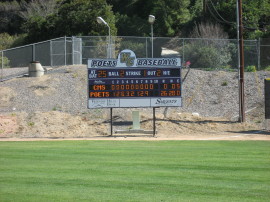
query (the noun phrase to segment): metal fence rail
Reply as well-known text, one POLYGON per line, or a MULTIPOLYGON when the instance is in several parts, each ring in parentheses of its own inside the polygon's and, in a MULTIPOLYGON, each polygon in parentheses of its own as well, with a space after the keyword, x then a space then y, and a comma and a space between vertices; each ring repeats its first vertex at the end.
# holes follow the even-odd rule
MULTIPOLYGON (((107 58, 111 54, 114 59, 122 49, 130 49, 134 51, 138 57, 151 57, 152 49, 152 42, 150 37, 139 37, 119 36, 111 37, 111 43, 109 43, 109 38, 105 36, 81 36, 79 37, 63 37, 10 49, 0 51, 1 69, 1 80, 5 79, 8 75, 3 71, 7 68, 14 68, 27 67, 31 61, 38 61, 44 66, 49 66, 53 67, 57 66, 81 64, 87 64, 87 58, 107 58)), ((154 57, 166 57, 177 56, 181 57, 184 66, 188 60, 191 68, 216 69, 237 69, 237 40, 225 39, 214 39, 174 38, 156 37, 153 41, 153 51, 154 57)), ((270 39, 262 39, 260 40, 247 40, 244 42, 245 50, 245 66, 256 66, 258 69, 270 66, 270 39)))

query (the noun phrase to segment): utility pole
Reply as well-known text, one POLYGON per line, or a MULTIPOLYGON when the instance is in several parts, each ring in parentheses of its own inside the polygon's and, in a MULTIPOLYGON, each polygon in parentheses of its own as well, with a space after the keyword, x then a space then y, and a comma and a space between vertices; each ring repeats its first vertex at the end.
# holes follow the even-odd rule
POLYGON ((238 16, 237 16, 239 24, 237 25, 239 28, 239 41, 238 39, 239 46, 240 56, 239 79, 239 117, 239 121, 242 122, 240 123, 245 122, 245 103, 244 84, 244 47, 243 34, 243 30, 242 11, 242 0, 237 0, 238 6, 238 16))
POLYGON ((207 8, 207 0, 203 0, 203 12, 205 15, 207 8))

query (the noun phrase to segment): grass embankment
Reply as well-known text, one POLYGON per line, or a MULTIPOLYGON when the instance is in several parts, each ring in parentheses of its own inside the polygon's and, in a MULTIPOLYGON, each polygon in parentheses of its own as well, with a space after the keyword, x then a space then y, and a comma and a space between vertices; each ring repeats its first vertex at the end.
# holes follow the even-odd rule
POLYGON ((0 142, 0 201, 125 201, 269 201, 270 195, 270 142, 241 141, 237 142, 215 141, 210 142, 202 141, 110 141, 50 141, 48 142, 0 142))

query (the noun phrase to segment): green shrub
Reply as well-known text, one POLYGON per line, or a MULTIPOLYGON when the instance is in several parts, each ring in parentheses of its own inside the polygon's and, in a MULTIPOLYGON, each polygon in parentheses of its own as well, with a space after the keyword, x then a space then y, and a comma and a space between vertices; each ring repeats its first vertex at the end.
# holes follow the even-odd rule
POLYGON ((226 66, 222 66, 221 69, 222 70, 230 72, 232 72, 236 70, 232 68, 231 65, 224 65, 226 66))
POLYGON ((122 41, 120 45, 120 46, 119 50, 121 51, 125 49, 129 49, 135 52, 136 56, 136 57, 141 58, 145 57, 146 54, 144 53, 146 52, 145 47, 145 43, 134 41, 135 42, 131 41, 122 41))
POLYGON ((1 33, 0 36, 1 40, 0 41, 0 50, 3 50, 8 48, 11 47, 12 44, 14 40, 13 37, 6 33, 1 33))
POLYGON ((26 44, 26 40, 27 34, 19 34, 21 35, 16 35, 16 37, 15 37, 13 42, 11 46, 11 48, 21 46, 26 44))
POLYGON ((10 48, 21 45, 25 42, 24 41, 25 34, 19 35, 10 35, 7 33, 0 33, 0 50, 4 50, 10 48))
MULTIPOLYGON (((3 68, 9 68, 10 67, 9 64, 10 62, 8 58, 7 57, 3 57, 3 68)), ((1 51, 0 54, 0 70, 2 67, 2 60, 1 51)))
POLYGON ((231 60, 233 58, 229 49, 229 44, 214 42, 209 40, 207 41, 197 41, 186 45, 185 48, 185 58, 190 61, 191 61, 191 68, 200 68, 221 69, 222 67, 226 67, 231 60))
POLYGON ((226 81, 225 81, 220 85, 223 86, 228 86, 228 82, 226 81))
POLYGON ((270 71, 270 65, 266 67, 263 69, 266 71, 270 71))
POLYGON ((247 66, 246 69, 247 72, 256 72, 256 67, 254 66, 247 66))
POLYGON ((214 68, 204 68, 205 71, 214 71, 216 69, 214 68))

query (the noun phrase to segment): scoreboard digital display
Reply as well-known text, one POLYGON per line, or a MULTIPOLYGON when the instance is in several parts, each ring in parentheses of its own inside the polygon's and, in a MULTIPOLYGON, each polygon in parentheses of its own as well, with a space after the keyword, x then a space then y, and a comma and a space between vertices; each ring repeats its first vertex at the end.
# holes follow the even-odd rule
MULTIPOLYGON (((168 106, 179 107, 181 106, 181 71, 180 66, 168 64, 176 61, 180 63, 180 59, 166 59, 159 58, 154 61, 156 59, 143 59, 147 61, 144 66, 140 59, 135 59, 138 61, 133 61, 133 66, 129 67, 123 65, 119 67, 117 63, 121 62, 121 54, 116 62, 111 59, 108 61, 100 59, 93 59, 88 61, 88 108, 107 108, 134 107, 164 107, 168 106), (163 62, 166 60, 167 67, 155 65, 153 64, 162 61, 163 62), (140 62, 140 67, 135 65, 140 62), (107 68, 105 64, 111 64, 107 68)), ((132 56, 132 52, 131 54, 128 56, 132 56)))
POLYGON ((93 72, 97 74, 95 79, 89 79, 89 98, 97 98, 134 97, 157 97, 176 96, 180 96, 181 94, 180 73, 180 69, 172 68, 166 68, 162 69, 158 68, 151 68, 151 70, 143 68, 131 68, 127 70, 125 69, 101 69, 93 72), (97 79, 103 79, 100 81, 97 79))

